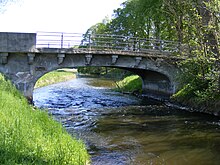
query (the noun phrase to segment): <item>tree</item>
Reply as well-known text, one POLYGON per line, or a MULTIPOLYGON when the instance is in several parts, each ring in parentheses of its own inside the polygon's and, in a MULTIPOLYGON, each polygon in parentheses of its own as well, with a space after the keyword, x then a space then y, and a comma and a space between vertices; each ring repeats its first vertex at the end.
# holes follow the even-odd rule
POLYGON ((96 46, 97 44, 100 45, 100 46, 105 44, 105 41, 106 43, 108 39, 107 38, 103 38, 102 35, 104 34, 106 35, 110 33, 108 27, 108 25, 110 21, 108 17, 107 17, 100 23, 98 23, 90 27, 83 36, 83 39, 81 43, 81 46, 85 46, 85 44, 91 46, 91 45, 96 46))
POLYGON ((159 38, 159 33, 161 25, 160 27, 159 21, 161 20, 154 20, 154 18, 161 18, 162 20, 162 15, 157 15, 157 9, 159 9, 161 4, 159 0, 154 1, 152 0, 146 0, 148 1, 140 0, 130 0, 123 3, 124 8, 119 8, 115 10, 114 11, 114 17, 115 17, 111 22, 110 28, 112 31, 112 33, 121 35, 121 34, 133 37, 137 37, 148 38, 158 36, 158 37, 155 38, 159 38), (154 5, 153 7, 151 6, 154 5))
POLYGON ((183 25, 181 31, 183 38, 182 44, 188 45, 188 46, 184 54, 189 56, 186 61, 182 62, 181 67, 183 68, 183 72, 181 76, 181 81, 184 85, 183 89, 177 94, 181 99, 181 97, 186 100, 191 100, 191 102, 200 103, 204 105, 209 106, 219 99, 220 95, 220 77, 219 54, 219 4, 219 0, 188 0, 188 5, 187 10, 183 10, 185 13, 182 18, 183 18, 183 25))

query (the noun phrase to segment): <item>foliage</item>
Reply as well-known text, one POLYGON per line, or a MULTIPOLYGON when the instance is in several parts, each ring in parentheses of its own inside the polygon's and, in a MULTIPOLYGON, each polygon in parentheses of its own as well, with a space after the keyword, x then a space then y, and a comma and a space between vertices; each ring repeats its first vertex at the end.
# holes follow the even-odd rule
POLYGON ((137 93, 141 93, 142 89, 142 81, 140 77, 136 75, 132 75, 130 76, 129 76, 118 82, 116 82, 118 88, 116 90, 120 91, 121 92, 126 92, 137 93))
POLYGON ((99 75, 104 74, 108 72, 108 69, 105 67, 93 67, 89 66, 87 67, 78 67, 78 72, 84 74, 92 74, 99 75))
MULTIPOLYGON (((83 36, 83 39, 81 43, 80 47, 87 47, 93 43, 94 44, 95 42, 99 42, 99 46, 100 45, 101 45, 100 43, 104 41, 103 40, 101 36, 98 35, 103 34, 109 34, 108 26, 107 25, 109 24, 109 20, 110 21, 108 17, 107 17, 100 23, 98 23, 90 27, 83 36), (102 40, 100 41, 96 41, 99 36, 102 40), (95 37, 92 36, 97 36, 95 37), (96 39, 93 39, 94 38, 96 39)), ((104 40, 105 42, 107 41, 105 40, 104 40)))
MULTIPOLYGON (((218 101, 220 94, 220 77, 219 54, 218 42, 219 28, 219 24, 217 20, 218 15, 215 14, 216 11, 211 8, 214 7, 219 7, 218 1, 214 1, 210 1, 202 2, 201 1, 197 4, 193 3, 195 7, 191 7, 191 16, 186 24, 191 25, 187 28, 191 30, 190 35, 186 37, 188 38, 187 43, 189 52, 184 52, 190 54, 188 58, 179 65, 183 68, 183 72, 181 76, 180 81, 184 87, 174 96, 175 99, 180 100, 187 100, 196 106, 199 105, 209 107, 207 106, 212 106, 213 103, 218 101)), ((189 35, 184 33, 183 33, 184 36, 189 35)))
POLYGON ((6 81, 2 75, 0 75, 0 110, 1 108, 0 115, 0 164, 11 164, 9 165, 18 164, 52 164, 56 165, 69 164, 75 165, 86 164, 89 158, 84 145, 82 142, 71 137, 64 129, 61 124, 53 120, 46 112, 35 109, 30 105, 28 104, 26 99, 22 96, 10 82, 6 81))
POLYGON ((72 79, 76 78, 75 77, 75 76, 74 72, 70 71, 66 70, 68 71, 62 70, 55 70, 57 71, 53 71, 48 73, 43 76, 36 82, 35 87, 36 88, 42 87, 45 86, 56 83, 66 81, 72 79))
POLYGON ((131 74, 131 72, 121 69, 116 68, 104 67, 93 67, 90 66, 86 67, 78 67, 78 73, 84 74, 95 75, 102 76, 110 78, 110 77, 115 78, 122 78, 131 74))

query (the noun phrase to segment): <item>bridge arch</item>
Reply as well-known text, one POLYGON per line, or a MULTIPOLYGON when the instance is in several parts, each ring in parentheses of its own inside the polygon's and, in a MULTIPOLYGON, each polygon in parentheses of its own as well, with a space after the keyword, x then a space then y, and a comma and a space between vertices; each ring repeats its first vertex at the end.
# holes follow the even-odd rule
POLYGON ((105 55, 103 58, 103 55, 93 55, 88 63, 87 55, 77 55, 79 56, 66 55, 61 64, 57 63, 56 58, 52 58, 46 59, 44 55, 42 54, 38 56, 40 57, 36 57, 36 61, 40 61, 38 58, 42 58, 39 56, 44 56, 41 61, 49 61, 45 63, 48 64, 46 68, 39 67, 35 73, 34 79, 33 83, 35 84, 39 78, 45 74, 54 70, 65 68, 72 68, 92 66, 95 67, 107 67, 118 68, 130 71, 140 76, 142 80, 143 88, 143 93, 149 93, 169 96, 175 92, 175 86, 176 88, 175 79, 175 72, 177 69, 171 65, 162 65, 158 66, 157 61, 150 59, 142 59, 144 62, 136 66, 135 62, 134 57, 125 56, 119 57, 115 63, 112 63, 112 55, 105 55))

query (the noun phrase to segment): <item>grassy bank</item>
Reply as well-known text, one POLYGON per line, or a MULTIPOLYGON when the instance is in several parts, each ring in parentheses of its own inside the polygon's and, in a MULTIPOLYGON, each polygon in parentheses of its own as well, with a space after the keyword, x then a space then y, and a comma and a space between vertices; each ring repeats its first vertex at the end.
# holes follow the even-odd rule
POLYGON ((203 91, 199 89, 198 90, 199 86, 200 85, 194 86, 187 85, 185 86, 175 94, 172 96, 172 100, 181 104, 192 108, 197 111, 205 113, 213 114, 217 116, 220 116, 220 93, 218 92, 206 91, 208 90, 203 91))
POLYGON ((67 81, 72 79, 76 78, 75 72, 76 73, 74 70, 62 69, 64 70, 58 70, 50 72, 41 77, 37 82, 35 86, 35 88, 41 87, 56 83, 61 82, 67 81))
POLYGON ((83 165, 87 163, 89 159, 87 152, 83 143, 71 137, 63 128, 61 124, 53 120, 51 116, 50 118, 47 113, 39 110, 34 110, 32 106, 28 104, 26 100, 9 82, 5 81, 3 76, 0 75, 0 134, 0 164, 5 164, 9 165, 20 164, 24 165, 27 164, 44 164, 61 165, 65 164, 72 165, 83 165))
POLYGON ((140 77, 136 75, 130 75, 132 76, 125 77, 123 80, 116 82, 117 88, 116 90, 122 92, 126 92, 135 93, 133 92, 137 93, 141 93, 142 89, 142 81, 140 77))
MULTIPOLYGON (((220 116, 220 94, 218 93, 212 93, 210 92, 208 96, 207 93, 209 92, 199 93, 198 88, 199 86, 194 87, 187 85, 175 94, 172 96, 171 100, 175 103, 192 108, 190 110, 211 114, 213 114, 217 116, 220 116)), ((140 77, 136 75, 125 77, 123 80, 116 82, 117 86, 116 92, 117 91, 125 93, 141 93, 142 89, 142 82, 140 77)))

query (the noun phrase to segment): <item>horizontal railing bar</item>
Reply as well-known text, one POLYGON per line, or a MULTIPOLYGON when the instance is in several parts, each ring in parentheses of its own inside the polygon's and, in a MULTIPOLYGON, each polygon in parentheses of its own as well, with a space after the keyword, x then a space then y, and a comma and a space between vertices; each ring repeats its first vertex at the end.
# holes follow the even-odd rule
POLYGON ((64 34, 83 34, 81 33, 77 33, 63 32, 51 32, 41 31, 37 31, 37 34, 42 33, 55 34, 53 33, 64 34))

